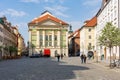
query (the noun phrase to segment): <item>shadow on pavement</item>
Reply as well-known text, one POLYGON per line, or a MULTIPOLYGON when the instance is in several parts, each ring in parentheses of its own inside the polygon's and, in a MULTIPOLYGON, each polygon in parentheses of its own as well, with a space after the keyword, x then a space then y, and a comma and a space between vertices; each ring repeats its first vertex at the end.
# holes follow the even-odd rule
POLYGON ((5 61, 0 63, 0 80, 64 80, 75 79, 75 75, 74 71, 78 70, 80 71, 84 70, 88 70, 89 69, 88 67, 78 66, 73 65, 69 65, 65 64, 68 62, 56 62, 58 61, 51 59, 53 58, 33 58, 35 59, 27 58, 21 58, 23 59, 9 61, 5 61))

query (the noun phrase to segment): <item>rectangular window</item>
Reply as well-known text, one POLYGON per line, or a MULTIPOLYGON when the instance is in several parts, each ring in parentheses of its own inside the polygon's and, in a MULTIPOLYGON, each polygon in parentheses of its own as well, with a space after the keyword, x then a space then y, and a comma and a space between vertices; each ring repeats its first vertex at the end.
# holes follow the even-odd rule
POLYGON ((91 29, 88 29, 89 32, 91 32, 91 29))
POLYGON ((48 46, 48 42, 46 40, 45 44, 46 48, 48 46))
POLYGON ((43 45, 43 42, 40 42, 40 47, 44 46, 43 45))
POLYGON ((89 47, 90 46, 93 44, 89 43, 89 47))
POLYGON ((44 36, 40 35, 40 41, 43 41, 43 37, 44 36))
POLYGON ((52 35, 49 35, 49 41, 52 41, 52 35))
POLYGON ((49 42, 49 46, 52 46, 52 42, 49 42))
POLYGON ((57 47, 57 41, 55 41, 54 44, 55 47, 57 47))
POLYGON ((48 35, 45 35, 45 40, 48 41, 48 35))
POLYGON ((54 38, 55 41, 57 41, 57 35, 55 35, 54 38))
POLYGON ((91 35, 89 35, 89 39, 91 39, 91 35))

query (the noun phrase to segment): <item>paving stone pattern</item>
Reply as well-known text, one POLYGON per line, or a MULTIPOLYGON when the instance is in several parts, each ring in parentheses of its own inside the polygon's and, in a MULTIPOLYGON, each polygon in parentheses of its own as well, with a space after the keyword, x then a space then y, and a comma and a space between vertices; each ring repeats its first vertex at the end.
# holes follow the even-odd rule
POLYGON ((80 59, 79 57, 71 57, 67 58, 62 58, 64 59, 59 61, 58 63, 56 58, 24 58, 13 60, 0 61, 0 80, 120 80, 120 73, 118 72, 116 72, 108 68, 105 68, 98 65, 100 64, 96 64, 89 60, 88 59, 86 64, 81 64, 80 59))

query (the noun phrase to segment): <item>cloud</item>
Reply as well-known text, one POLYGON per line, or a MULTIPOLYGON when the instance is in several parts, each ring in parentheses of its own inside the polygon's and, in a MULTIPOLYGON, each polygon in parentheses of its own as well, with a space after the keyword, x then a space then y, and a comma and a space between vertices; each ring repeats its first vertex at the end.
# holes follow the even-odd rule
POLYGON ((21 2, 30 3, 38 3, 42 2, 49 3, 57 3, 55 2, 63 3, 65 1, 63 0, 21 0, 21 2))
POLYGON ((92 10, 91 13, 91 14, 95 16, 100 8, 96 8, 92 10))
POLYGON ((20 22, 18 23, 14 23, 14 25, 16 25, 20 28, 25 28, 27 25, 28 24, 24 22, 20 22))
POLYGON ((53 3, 56 1, 54 0, 43 0, 44 2, 48 2, 53 3))
POLYGON ((41 1, 39 0, 21 0, 21 2, 32 3, 39 3, 41 1))
POLYGON ((64 7, 59 5, 57 6, 49 7, 45 7, 45 9, 54 13, 55 15, 64 17, 68 17, 68 15, 66 15, 63 13, 69 9, 66 7, 64 7))
POLYGON ((0 16, 9 15, 12 17, 21 17, 27 15, 25 12, 21 11, 17 11, 13 9, 8 9, 0 12, 0 16))
POLYGON ((60 3, 64 3, 65 0, 59 0, 60 3))
POLYGON ((82 21, 69 21, 69 22, 72 26, 72 30, 75 31, 80 28, 82 28, 80 27, 84 24, 83 23, 82 21))
POLYGON ((87 0, 85 1, 84 1, 83 5, 86 6, 95 6, 101 2, 101 0, 87 0))
POLYGON ((18 22, 20 23, 15 23, 12 25, 17 25, 17 27, 19 31, 23 37, 26 44, 27 46, 28 36, 28 30, 27 23, 23 22, 18 22))

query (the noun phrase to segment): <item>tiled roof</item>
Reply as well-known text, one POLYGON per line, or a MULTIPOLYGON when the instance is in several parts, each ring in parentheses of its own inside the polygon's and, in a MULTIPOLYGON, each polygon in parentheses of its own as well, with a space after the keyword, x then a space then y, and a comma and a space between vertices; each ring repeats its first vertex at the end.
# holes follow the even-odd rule
POLYGON ((97 17, 96 16, 94 17, 90 20, 87 20, 85 25, 83 26, 90 27, 94 27, 97 23, 97 17))
POLYGON ((74 36, 75 37, 80 37, 80 29, 79 29, 74 32, 69 36, 67 37, 70 38, 74 36))
POLYGON ((51 14, 44 14, 46 13, 43 14, 39 17, 30 22, 29 24, 33 24, 41 22, 47 20, 51 20, 64 25, 69 25, 67 23, 55 17, 51 14))

